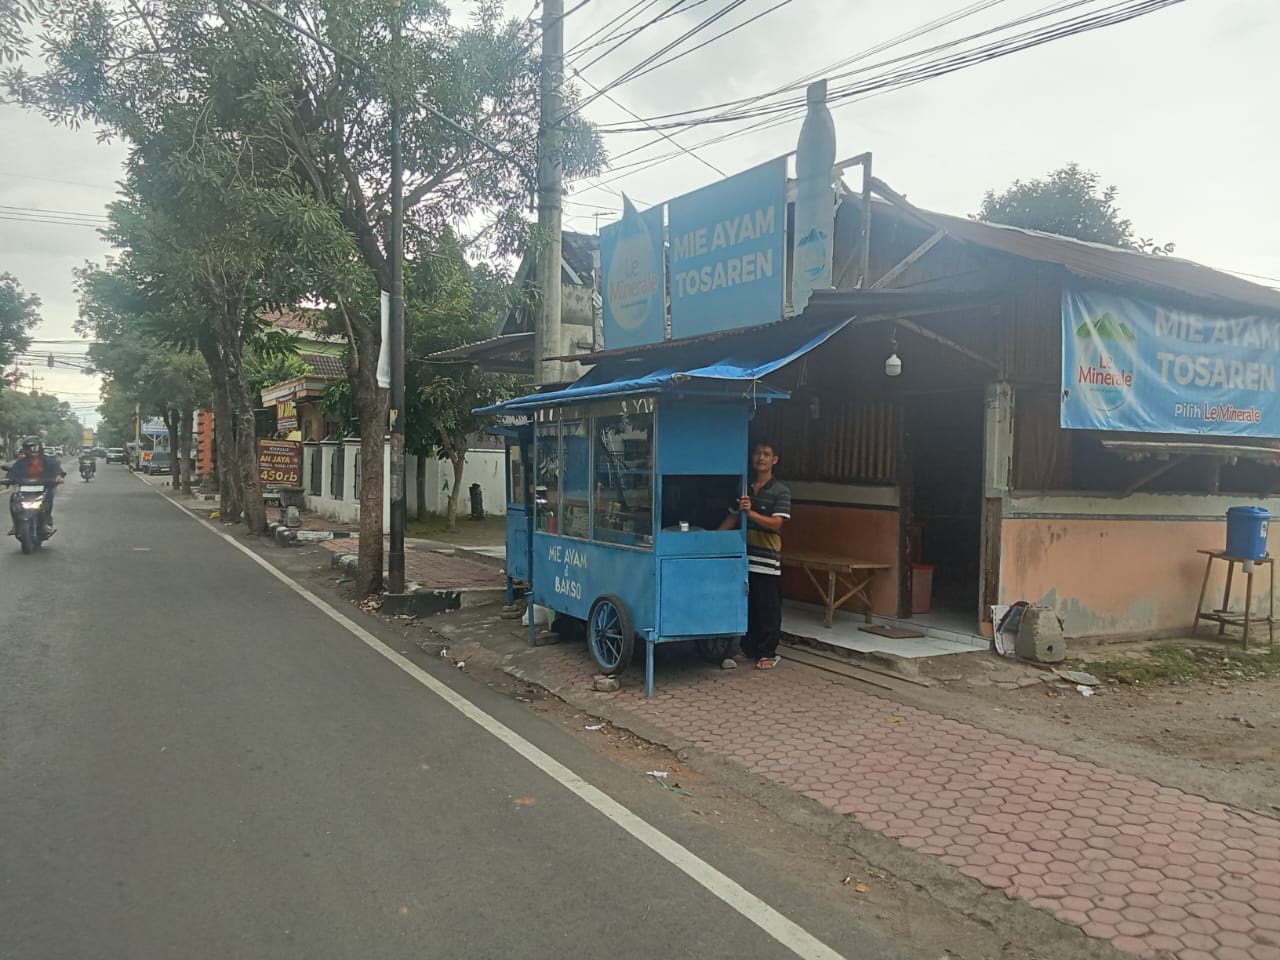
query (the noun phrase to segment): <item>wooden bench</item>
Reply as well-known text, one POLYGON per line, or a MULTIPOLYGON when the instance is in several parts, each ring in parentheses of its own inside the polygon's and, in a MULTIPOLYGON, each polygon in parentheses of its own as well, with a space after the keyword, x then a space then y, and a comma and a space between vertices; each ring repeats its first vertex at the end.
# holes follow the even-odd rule
POLYGON ((869 561, 829 554, 802 552, 784 552, 781 560, 783 567, 798 567, 804 571, 823 599, 825 607, 824 624, 829 630, 832 626, 835 609, 856 597, 861 601, 866 622, 871 623, 871 603, 869 588, 876 573, 891 569, 892 564, 869 561), (816 574, 826 573, 825 587, 816 574), (846 591, 837 597, 837 587, 846 591))

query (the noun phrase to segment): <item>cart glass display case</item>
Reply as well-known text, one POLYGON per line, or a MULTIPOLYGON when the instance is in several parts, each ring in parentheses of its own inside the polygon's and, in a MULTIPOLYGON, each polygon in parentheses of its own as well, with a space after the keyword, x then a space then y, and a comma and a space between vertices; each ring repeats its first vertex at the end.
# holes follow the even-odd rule
POLYGON ((599 414, 592 418, 594 495, 594 517, 592 539, 597 542, 653 549, 654 435, 655 417, 652 412, 599 414))

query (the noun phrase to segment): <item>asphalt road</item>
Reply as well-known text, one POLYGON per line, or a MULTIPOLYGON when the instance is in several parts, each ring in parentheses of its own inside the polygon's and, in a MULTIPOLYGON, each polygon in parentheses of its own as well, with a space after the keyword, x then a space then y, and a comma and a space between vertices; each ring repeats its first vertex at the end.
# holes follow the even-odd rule
MULTIPOLYGON (((0 957, 20 960, 91 958, 527 958, 772 958, 796 955, 352 635, 119 466, 102 466, 94 483, 69 482, 58 495, 58 532, 42 553, 24 558, 12 538, 0 542, 0 597, 7 626, 0 644, 0 957)), ((464 694, 593 783, 617 786, 609 763, 507 701, 487 703, 484 687, 441 667, 438 674, 464 694)), ((768 898, 768 866, 757 863, 733 879, 768 898)), ((862 957, 889 955, 861 938, 834 944, 826 942, 862 957)), ((751 865, 749 839, 726 862, 751 865)))

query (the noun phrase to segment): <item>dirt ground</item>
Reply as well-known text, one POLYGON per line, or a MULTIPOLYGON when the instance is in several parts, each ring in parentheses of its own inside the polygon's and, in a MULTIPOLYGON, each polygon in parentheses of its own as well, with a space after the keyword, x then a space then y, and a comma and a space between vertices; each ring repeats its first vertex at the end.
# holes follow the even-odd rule
POLYGON ((940 684, 911 696, 916 704, 1026 740, 1270 816, 1280 814, 1280 679, 1276 655, 1242 653, 1238 640, 1217 641, 1206 635, 1197 638, 1078 647, 1064 668, 1090 671, 1101 681, 1087 697, 1046 668, 1003 660, 987 654, 967 654, 931 659, 921 670, 940 684))

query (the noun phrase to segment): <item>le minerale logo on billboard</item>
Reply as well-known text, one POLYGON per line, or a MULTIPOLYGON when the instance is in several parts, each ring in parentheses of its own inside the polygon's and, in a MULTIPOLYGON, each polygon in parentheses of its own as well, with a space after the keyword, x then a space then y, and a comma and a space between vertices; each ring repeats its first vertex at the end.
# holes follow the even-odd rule
POLYGON ((604 283, 602 292, 605 345, 612 349, 662 341, 664 337, 666 316, 666 282, 663 237, 663 206, 657 206, 641 214, 624 195, 621 221, 600 229, 600 244, 604 283))
POLYGON ((655 318, 657 331, 661 333, 665 305, 661 223, 659 218, 655 238, 652 226, 653 216, 645 217, 638 213, 625 195, 623 214, 605 269, 607 301, 618 325, 625 331, 639 331, 647 322, 655 318))
POLYGON ((1136 355, 1137 336, 1130 327, 1108 311, 1092 322, 1086 321, 1077 327, 1075 333, 1084 361, 1078 365, 1076 383, 1086 402, 1097 409, 1114 410, 1126 403, 1130 397, 1134 382, 1134 366, 1136 355))
POLYGON ((1067 289, 1062 295, 1063 349, 1061 423, 1064 427, 1090 430, 1265 437, 1280 437, 1280 396, 1277 392, 1276 368, 1280 361, 1280 316, 1213 316, 1100 290, 1067 289))

